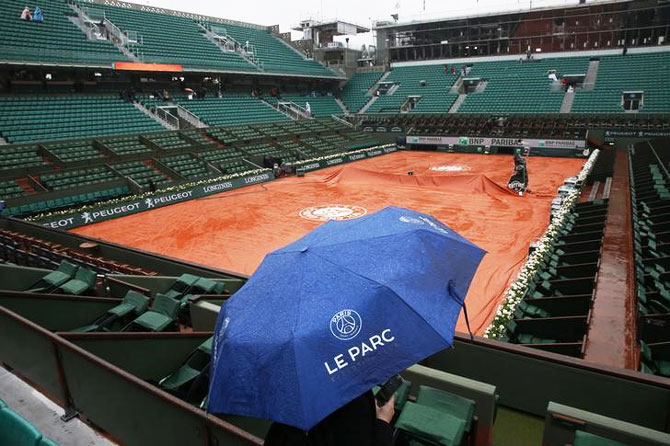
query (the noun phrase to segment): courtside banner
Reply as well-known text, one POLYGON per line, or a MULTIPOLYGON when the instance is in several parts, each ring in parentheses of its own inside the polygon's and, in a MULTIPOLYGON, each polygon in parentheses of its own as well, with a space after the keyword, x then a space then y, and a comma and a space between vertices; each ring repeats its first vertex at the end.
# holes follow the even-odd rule
POLYGON ((46 227, 65 230, 71 229, 154 209, 185 201, 251 185, 267 182, 275 178, 271 170, 257 174, 235 178, 217 183, 203 184, 189 189, 156 195, 139 199, 120 202, 113 205, 103 206, 97 209, 90 209, 86 211, 46 218, 36 222, 46 227))
POLYGON ((464 136, 460 137, 440 136, 412 136, 408 135, 405 143, 415 145, 431 145, 474 146, 505 147, 524 147, 537 148, 582 150, 586 148, 586 141, 582 140, 536 139, 512 138, 478 137, 470 137, 464 136))
POLYGON ((357 151, 356 153, 342 154, 326 159, 315 161, 300 165, 297 168, 298 171, 307 172, 316 170, 341 164, 378 156, 396 151, 397 147, 387 147, 385 148, 373 149, 366 151, 357 151))

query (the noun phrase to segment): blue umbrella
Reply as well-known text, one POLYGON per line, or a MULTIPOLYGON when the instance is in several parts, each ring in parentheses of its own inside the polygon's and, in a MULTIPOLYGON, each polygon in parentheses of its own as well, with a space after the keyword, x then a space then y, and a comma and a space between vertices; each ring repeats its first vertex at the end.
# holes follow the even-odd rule
POLYGON ((485 252, 431 216, 402 208, 389 207, 359 219, 327 223, 293 243, 267 255, 253 276, 222 308, 216 327, 208 407, 208 412, 244 415, 272 420, 307 430, 337 409, 398 372, 451 345, 457 320, 472 278, 485 252))

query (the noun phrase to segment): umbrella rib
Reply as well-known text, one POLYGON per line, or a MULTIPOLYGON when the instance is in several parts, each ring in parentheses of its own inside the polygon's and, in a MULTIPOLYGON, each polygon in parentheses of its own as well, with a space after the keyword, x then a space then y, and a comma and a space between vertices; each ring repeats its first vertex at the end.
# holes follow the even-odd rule
MULTIPOLYGON (((391 288, 357 272, 350 269, 345 266, 335 263, 324 257, 312 251, 311 254, 319 258, 324 261, 329 263, 337 267, 345 270, 353 274, 388 290, 399 298, 407 308, 419 317, 420 319, 425 321, 437 335, 443 338, 444 337, 439 331, 411 306, 396 292, 391 288)), ((459 314, 460 316, 460 309, 459 314)))

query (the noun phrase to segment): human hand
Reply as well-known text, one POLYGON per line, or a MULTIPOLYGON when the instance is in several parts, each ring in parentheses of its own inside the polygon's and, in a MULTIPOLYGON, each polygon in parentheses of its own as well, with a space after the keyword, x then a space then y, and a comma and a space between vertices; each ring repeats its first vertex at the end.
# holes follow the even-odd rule
POLYGON ((391 420, 392 420, 394 415, 395 395, 393 395, 384 405, 380 407, 375 404, 376 412, 376 416, 377 418, 390 424, 391 420))

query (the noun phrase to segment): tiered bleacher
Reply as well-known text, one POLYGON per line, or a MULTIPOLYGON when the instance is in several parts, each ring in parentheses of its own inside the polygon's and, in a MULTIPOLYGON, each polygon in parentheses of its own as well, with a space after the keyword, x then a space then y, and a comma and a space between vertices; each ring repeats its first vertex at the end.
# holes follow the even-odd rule
POLYGON ((410 109, 410 113, 447 113, 458 97, 458 93, 450 93, 449 90, 458 78, 458 74, 445 73, 445 68, 441 65, 426 65, 422 66, 395 67, 384 82, 392 82, 400 86, 390 94, 382 95, 368 108, 367 113, 399 113, 409 96, 419 96, 420 100, 414 109, 410 109))
POLYGON ((151 148, 147 147, 147 145, 136 136, 127 137, 110 139, 103 139, 99 140, 103 145, 116 155, 119 156, 137 155, 141 156, 151 154, 151 148))
POLYGON ((602 241, 607 213, 607 199, 577 204, 549 254, 545 258, 542 270, 529 287, 524 298, 518 306, 514 315, 514 320, 508 323, 506 335, 501 340, 576 357, 581 357, 583 352, 601 251, 602 241))
POLYGON ((556 70, 556 74, 559 79, 566 74, 586 74, 589 64, 589 57, 570 57, 564 58, 546 59, 542 58, 527 60, 522 63, 513 60, 490 62, 476 62, 467 75, 468 78, 480 78, 487 81, 486 88, 481 92, 470 93, 458 109, 458 113, 559 113, 565 94, 565 90, 561 88, 559 82, 554 82, 555 88, 551 88, 552 82, 548 77, 550 70, 556 70))
POLYGON ((630 164, 630 180, 635 259, 637 308, 640 342, 640 371, 670 377, 670 332, 667 328, 670 323, 670 281, 668 273, 670 266, 670 240, 668 236, 670 225, 670 176, 667 169, 670 156, 666 153, 670 146, 667 139, 662 139, 636 144, 629 154, 630 164))
POLYGON ((316 117, 327 117, 333 115, 343 115, 344 111, 336 101, 335 97, 326 95, 318 94, 314 96, 288 93, 282 93, 281 97, 281 101, 285 101, 292 102, 305 109, 308 102, 310 106, 311 116, 316 117))
POLYGON ((371 72, 357 72, 347 83, 341 93, 341 98, 350 113, 356 113, 370 100, 372 96, 367 96, 367 92, 371 89, 374 84, 377 83, 384 73, 384 71, 375 71, 371 72))
MULTIPOLYGON (((0 4, 0 60, 17 60, 38 63, 50 62, 55 63, 70 63, 100 65, 108 65, 115 61, 127 61, 128 59, 114 44, 105 40, 91 40, 75 25, 66 18, 76 14, 63 0, 53 0, 41 1, 38 5, 43 11, 44 19, 42 23, 24 21, 20 19, 21 13, 27 3, 17 0, 3 0, 0 4)), ((31 12, 36 5, 30 5, 31 12)))
POLYGON ((94 168, 61 172, 49 174, 45 174, 40 177, 41 183, 50 190, 60 190, 109 181, 115 177, 115 173, 106 167, 94 167, 94 168))
POLYGON ((670 80, 670 52, 653 53, 606 56, 601 56, 594 90, 577 92, 572 108, 572 113, 611 113, 624 112, 622 105, 622 92, 644 91, 644 104, 640 109, 640 113, 667 113, 670 109, 670 92, 666 86, 670 80))
POLYGON ((27 194, 27 191, 19 186, 15 181, 0 181, 0 197, 12 198, 21 196, 27 194))
POLYGON ((243 123, 289 121, 289 118, 261 100, 252 96, 248 93, 239 93, 227 92, 222 94, 222 97, 206 97, 203 99, 189 100, 183 97, 175 98, 174 102, 182 106, 192 112, 208 125, 233 125, 243 123))
POLYGON ((258 71, 256 67, 245 60, 238 54, 234 52, 223 52, 216 45, 205 38, 204 32, 192 19, 171 15, 105 5, 88 5, 97 8, 103 9, 106 17, 117 26, 124 30, 137 32, 141 37, 141 43, 137 44, 133 49, 143 62, 180 64, 188 68, 223 70, 247 71, 251 72, 258 71))
POLYGON ((138 183, 141 187, 146 188, 153 184, 155 188, 165 186, 172 181, 171 179, 161 172, 152 167, 144 161, 137 161, 135 162, 116 164, 112 166, 116 171, 138 183))
POLYGON ((308 60, 277 37, 272 36, 268 31, 248 26, 207 22, 207 26, 213 29, 217 29, 236 40, 240 46, 245 46, 248 41, 255 49, 254 55, 262 62, 264 71, 275 73, 283 73, 299 75, 336 77, 335 73, 321 65, 313 60, 308 60))
MULTIPOLYGON (((108 259, 77 249, 68 247, 36 237, 31 237, 19 232, 4 229, 0 229, 0 258, 17 265, 54 270, 59 270, 61 274, 51 274, 48 279, 42 278, 39 284, 32 285, 28 288, 39 288, 41 292, 54 290, 74 278, 79 267, 99 273, 110 273, 144 275, 155 275, 155 273, 139 267, 108 259)), ((4 289, 9 285, 5 284, 4 289)))
POLYGON ((3 148, 0 151, 0 171, 3 171, 15 169, 26 169, 45 166, 49 166, 48 165, 40 153, 40 148, 36 145, 28 145, 24 146, 16 146, 3 148))
POLYGON ((65 95, 61 96, 0 96, 0 135, 11 143, 64 139, 127 133, 136 133, 163 130, 162 126, 136 109, 132 104, 122 101, 118 97, 97 95, 65 95))
POLYGON ((209 172, 206 163, 189 154, 180 155, 162 158, 161 162, 176 172, 181 176, 188 179, 191 179, 208 176, 209 172))

